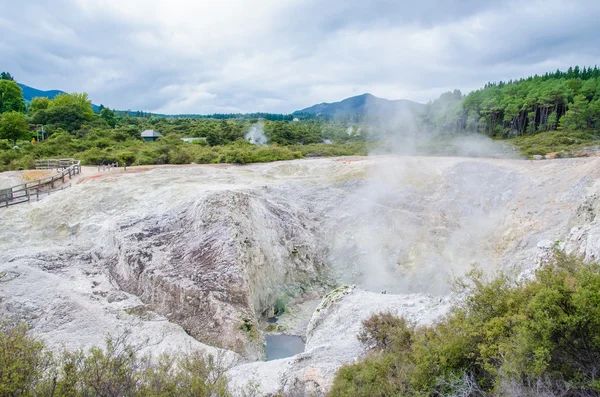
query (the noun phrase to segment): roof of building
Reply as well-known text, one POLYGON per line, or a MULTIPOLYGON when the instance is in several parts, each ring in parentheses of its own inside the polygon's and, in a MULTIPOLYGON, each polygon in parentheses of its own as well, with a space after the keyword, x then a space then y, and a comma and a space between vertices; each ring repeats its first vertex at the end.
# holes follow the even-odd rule
POLYGON ((162 137, 163 135, 158 132, 154 130, 144 130, 141 134, 142 137, 162 137))

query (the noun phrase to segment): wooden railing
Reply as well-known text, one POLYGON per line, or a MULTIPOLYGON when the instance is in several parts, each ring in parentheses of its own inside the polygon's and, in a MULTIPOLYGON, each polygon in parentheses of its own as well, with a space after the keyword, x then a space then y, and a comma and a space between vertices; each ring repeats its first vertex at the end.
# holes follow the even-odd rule
POLYGON ((45 159, 35 160, 35 169, 50 169, 63 170, 70 167, 74 165, 79 165, 80 161, 70 158, 65 159, 45 159))
POLYGON ((57 160, 36 160, 36 168, 41 169, 56 169, 61 171, 54 175, 42 178, 19 185, 4 189, 0 189, 0 208, 27 202, 29 202, 34 199, 38 200, 44 196, 72 185, 65 185, 67 178, 72 180, 72 177, 81 173, 81 168, 80 161, 72 159, 59 159, 57 160))

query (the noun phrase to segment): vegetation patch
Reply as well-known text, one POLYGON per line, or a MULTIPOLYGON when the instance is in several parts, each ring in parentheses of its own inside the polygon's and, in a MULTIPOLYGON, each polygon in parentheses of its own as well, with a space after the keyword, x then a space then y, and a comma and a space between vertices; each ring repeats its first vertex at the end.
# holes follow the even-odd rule
POLYGON ((137 305, 139 306, 132 307, 124 310, 127 314, 139 317, 142 319, 148 319, 152 317, 154 315, 152 306, 146 305, 137 305))
POLYGON ((279 316, 283 315, 286 311, 286 308, 291 299, 289 295, 283 295, 276 300, 273 307, 274 314, 275 316, 279 316))
POLYGON ((157 396, 222 397, 229 396, 225 374, 226 368, 221 359, 217 357, 196 353, 175 356, 163 355, 155 359, 139 354, 145 344, 132 344, 127 332, 115 337, 107 337, 104 348, 93 347, 88 350, 68 351, 53 353, 45 348, 44 343, 28 335, 28 327, 21 323, 14 324, 5 320, 0 322, 0 396, 133 396, 157 396))
POLYGON ((599 144, 599 137, 594 131, 550 131, 532 135, 518 137, 510 140, 511 143, 518 148, 521 153, 527 156, 540 155, 544 155, 556 152, 561 153, 566 156, 571 152, 579 150, 587 146, 599 144))
POLYGON ((371 351, 362 362, 341 367, 335 379, 330 396, 433 396, 448 395, 479 396, 552 395, 591 396, 600 394, 600 368, 597 364, 600 360, 600 264, 584 264, 581 259, 556 252, 554 262, 537 271, 535 281, 515 282, 504 273, 491 280, 485 279, 480 271, 474 269, 465 279, 457 280, 455 288, 466 297, 462 302, 454 306, 448 316, 433 326, 417 327, 404 319, 395 317, 388 313, 377 314, 366 320, 358 337, 371 351))

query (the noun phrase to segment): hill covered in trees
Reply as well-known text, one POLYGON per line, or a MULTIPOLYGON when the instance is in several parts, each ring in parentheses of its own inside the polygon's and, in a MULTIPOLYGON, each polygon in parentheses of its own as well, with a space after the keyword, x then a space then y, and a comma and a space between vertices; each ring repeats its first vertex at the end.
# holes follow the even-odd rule
POLYGON ((391 114, 406 112, 420 113, 424 110, 425 106, 419 103, 407 100, 391 100, 380 98, 368 93, 348 98, 338 102, 330 103, 322 103, 294 112, 294 114, 306 114, 318 117, 332 119, 338 119, 342 118, 351 119, 356 121, 371 117, 375 118, 388 116, 391 114))
POLYGON ((65 92, 58 90, 49 90, 45 91, 34 88, 21 83, 18 83, 22 90, 24 99, 27 102, 31 102, 32 99, 36 97, 44 97, 50 99, 52 99, 61 94, 65 94, 65 92))

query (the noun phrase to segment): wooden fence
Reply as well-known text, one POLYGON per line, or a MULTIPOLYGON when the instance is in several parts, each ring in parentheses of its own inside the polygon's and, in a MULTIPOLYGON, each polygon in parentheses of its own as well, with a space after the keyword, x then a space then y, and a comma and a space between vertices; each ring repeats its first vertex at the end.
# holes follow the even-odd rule
POLYGON ((36 169, 56 169, 61 171, 57 174, 32 181, 19 185, 4 189, 0 189, 0 208, 40 199, 40 196, 47 195, 70 186, 72 184, 66 185, 67 178, 70 179, 74 176, 81 173, 81 168, 80 161, 72 159, 53 159, 51 160, 36 160, 36 169))
POLYGON ((75 165, 79 166, 80 161, 70 158, 65 159, 45 159, 35 160, 35 169, 50 169, 63 170, 75 165))

